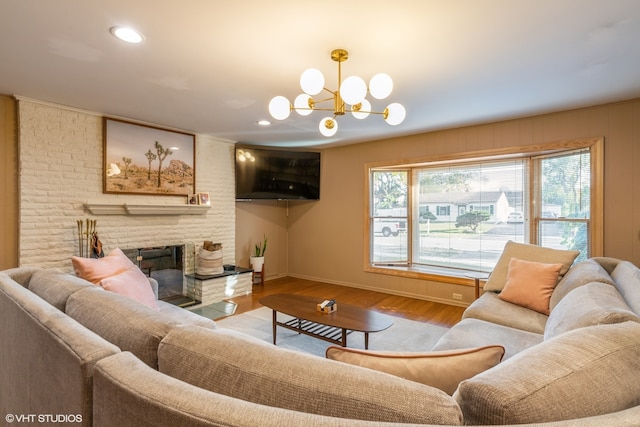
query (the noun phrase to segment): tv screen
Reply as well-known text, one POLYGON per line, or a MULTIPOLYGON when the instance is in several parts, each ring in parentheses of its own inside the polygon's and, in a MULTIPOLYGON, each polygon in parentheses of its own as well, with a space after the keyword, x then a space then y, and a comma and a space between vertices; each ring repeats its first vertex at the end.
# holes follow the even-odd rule
POLYGON ((318 200, 320 193, 320 152, 291 151, 244 148, 236 148, 235 174, 236 180, 236 200, 264 199, 293 200, 318 200))

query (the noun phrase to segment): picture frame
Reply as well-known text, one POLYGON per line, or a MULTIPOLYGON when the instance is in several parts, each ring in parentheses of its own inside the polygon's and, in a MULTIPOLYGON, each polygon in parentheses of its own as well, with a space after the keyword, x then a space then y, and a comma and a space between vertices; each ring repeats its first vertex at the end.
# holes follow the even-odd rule
POLYGON ((187 204, 192 205, 198 205, 199 203, 198 195, 196 194, 189 194, 187 197, 187 204))
POLYGON ((199 205, 203 205, 210 206, 211 204, 209 193, 201 192, 202 193, 198 193, 198 203, 199 205))
POLYGON ((103 117, 103 193, 184 196, 195 194, 195 165, 195 135, 183 132, 146 125, 108 117, 103 117))

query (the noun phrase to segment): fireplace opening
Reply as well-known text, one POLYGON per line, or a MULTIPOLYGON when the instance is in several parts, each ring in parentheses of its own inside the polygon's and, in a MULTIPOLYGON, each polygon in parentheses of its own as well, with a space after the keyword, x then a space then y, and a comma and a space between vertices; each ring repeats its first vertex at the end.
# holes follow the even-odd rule
POLYGON ((185 248, 184 245, 172 245, 170 246, 163 246, 127 249, 123 251, 141 270, 146 275, 154 279, 158 282, 158 299, 178 305, 185 306, 193 304, 193 300, 185 296, 184 283, 185 248))

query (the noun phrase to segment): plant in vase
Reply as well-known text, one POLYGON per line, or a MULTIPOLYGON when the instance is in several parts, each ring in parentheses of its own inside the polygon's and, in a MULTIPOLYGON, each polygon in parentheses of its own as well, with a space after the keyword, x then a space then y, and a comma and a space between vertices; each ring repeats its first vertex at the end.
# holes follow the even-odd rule
POLYGON ((262 272, 264 261, 264 255, 266 251, 267 245, 267 238, 265 234, 262 242, 258 242, 254 247, 252 255, 250 256, 250 260, 251 268, 256 272, 262 272))

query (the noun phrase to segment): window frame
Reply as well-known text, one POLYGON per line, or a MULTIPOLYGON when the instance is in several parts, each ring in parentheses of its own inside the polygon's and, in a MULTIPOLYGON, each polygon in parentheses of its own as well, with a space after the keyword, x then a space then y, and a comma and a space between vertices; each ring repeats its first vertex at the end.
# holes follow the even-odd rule
MULTIPOLYGON (((364 215, 364 271, 367 272, 465 285, 473 285, 475 280, 468 278, 471 271, 452 268, 414 265, 410 261, 408 265, 376 265, 371 262, 372 239, 371 234, 371 185, 370 178, 372 170, 395 170, 427 166, 432 166, 514 158, 530 158, 581 149, 590 149, 591 189, 590 212, 590 239, 589 243, 590 257, 603 256, 604 242, 604 137, 584 138, 529 145, 423 157, 409 161, 389 161, 368 163, 364 165, 365 182, 364 195, 365 204, 364 215)), ((530 196, 526 203, 528 216, 535 220, 529 221, 527 234, 529 243, 537 238, 537 231, 536 192, 539 186, 534 182, 528 182, 530 196)), ((409 198, 407 232, 409 260, 412 260, 411 253, 413 245, 412 228, 413 200, 409 198)), ((410 172, 407 193, 411 198, 413 190, 410 172)))

